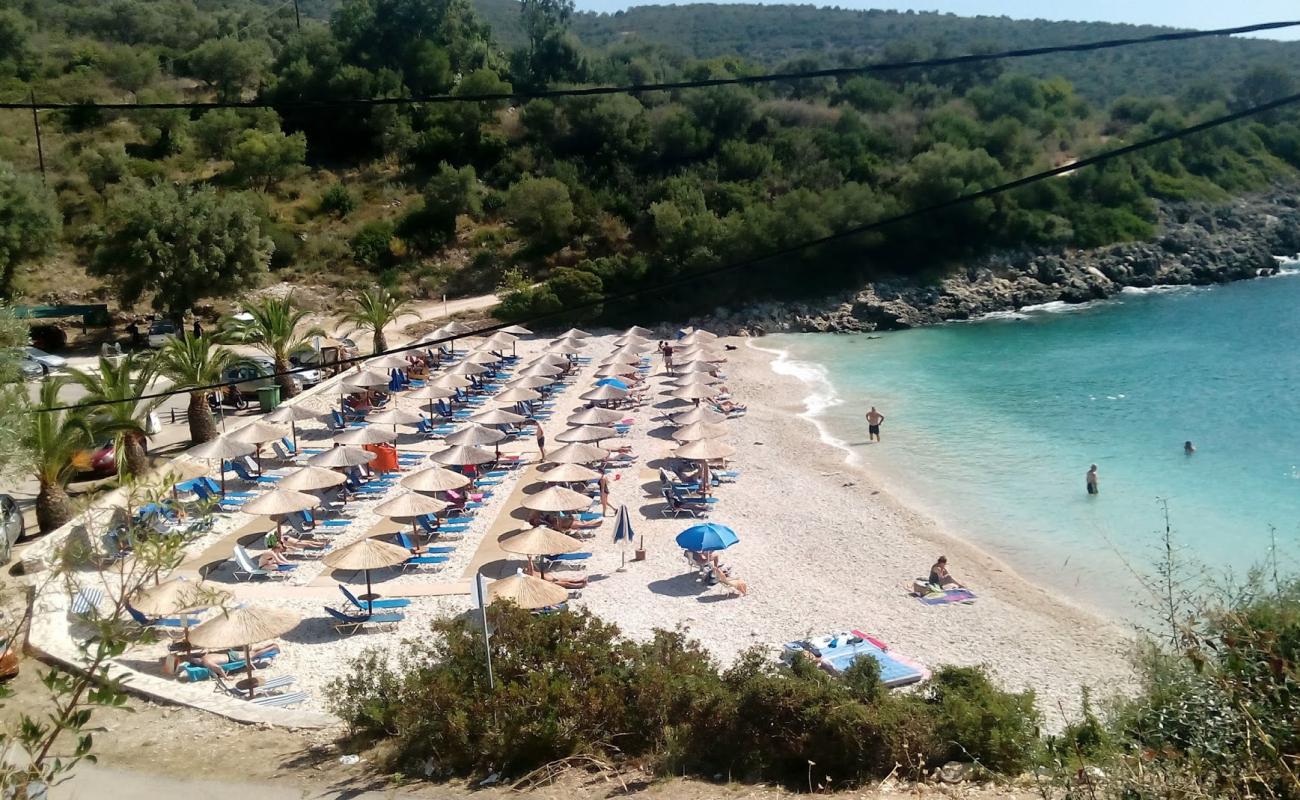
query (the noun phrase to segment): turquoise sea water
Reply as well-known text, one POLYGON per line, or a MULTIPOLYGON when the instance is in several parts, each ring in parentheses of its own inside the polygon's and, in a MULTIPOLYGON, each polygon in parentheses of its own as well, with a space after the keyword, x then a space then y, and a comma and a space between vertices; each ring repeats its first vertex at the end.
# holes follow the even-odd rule
POLYGON ((809 382, 808 414, 854 459, 884 477, 887 488, 926 509, 944 526, 1001 556, 1029 577, 1111 610, 1128 610, 1135 596, 1131 567, 1147 571, 1156 556, 1164 523, 1159 499, 1167 499, 1171 521, 1185 554, 1214 570, 1243 570, 1270 558, 1270 526, 1275 527, 1282 568, 1300 567, 1300 276, 1291 274, 1218 287, 1147 290, 1084 306, 1053 305, 976 322, 875 335, 785 335, 766 338, 757 344, 786 351, 776 366, 809 382), (872 403, 886 416, 882 444, 867 444, 865 413, 872 403), (1099 466, 1101 495, 1085 495, 1085 473, 1092 462, 1099 466), (1184 456, 1183 441, 1192 439, 1198 452, 1184 456))

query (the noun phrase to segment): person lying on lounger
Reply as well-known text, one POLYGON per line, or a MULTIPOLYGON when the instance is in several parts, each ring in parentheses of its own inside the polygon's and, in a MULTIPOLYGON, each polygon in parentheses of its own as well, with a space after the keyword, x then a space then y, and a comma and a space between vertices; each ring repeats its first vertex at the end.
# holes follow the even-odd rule
POLYGON ((277 570, 279 566, 288 565, 292 563, 288 559, 283 546, 266 550, 258 556, 258 568, 270 571, 277 570))
MULTIPOLYGON (((181 674, 181 666, 188 665, 206 668, 214 674, 225 674, 226 665, 236 662, 243 662, 245 654, 241 650, 215 651, 192 650, 185 653, 170 653, 161 659, 162 673, 169 677, 177 677, 181 674)), ((277 643, 271 642, 262 646, 253 648, 251 654, 254 662, 280 651, 277 643)))
POLYGON ((598 528, 601 524, 600 519, 584 521, 572 516, 533 511, 528 518, 529 524, 534 527, 544 525, 558 531, 564 532, 576 529, 587 529, 598 528))
POLYGON ((928 580, 929 584, 943 590, 966 588, 961 584, 952 577, 947 568, 947 561, 946 556, 941 555, 931 569, 928 580))
POLYGON ((728 400, 717 400, 714 404, 721 413, 728 414, 737 411, 743 411, 747 410, 747 406, 728 400))
POLYGON ((579 589, 586 588, 588 581, 586 576, 571 578, 557 577, 552 575, 548 575, 542 570, 540 566, 535 567, 530 563, 526 571, 530 575, 552 583, 567 589, 579 589))
POLYGON ((267 548, 274 550, 278 549, 284 551, 295 549, 299 550, 312 549, 323 549, 327 547, 327 543, 320 540, 300 538, 289 534, 282 534, 272 531, 267 534, 265 541, 267 548))

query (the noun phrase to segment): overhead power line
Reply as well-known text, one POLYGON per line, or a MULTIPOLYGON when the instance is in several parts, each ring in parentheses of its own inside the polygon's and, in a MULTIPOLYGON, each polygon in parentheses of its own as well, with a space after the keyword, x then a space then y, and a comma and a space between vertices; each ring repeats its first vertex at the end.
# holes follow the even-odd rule
MULTIPOLYGON (((808 240, 757 256, 697 271, 651 285, 605 294, 597 299, 514 322, 504 322, 481 327, 465 333, 388 349, 377 353, 340 360, 343 365, 362 363, 381 356, 425 349, 456 340, 489 334, 515 324, 531 325, 609 304, 638 298, 791 255, 998 195, 1048 179, 1102 164, 1131 154, 1291 105, 1300 103, 1300 92, 1087 157, 1070 164, 1031 174, 1005 183, 817 238, 808 240)), ((77 410, 225 388, 227 384, 223 383, 143 394, 129 400, 88 402, 33 410, 38 413, 53 411, 77 410)), ((264 377, 292 375, 317 369, 309 365, 264 377)))
POLYGON ((753 85, 966 65, 998 60, 1017 59, 1060 53, 1092 52, 1144 44, 1174 42, 1283 29, 1300 25, 1300 19, 1217 29, 1163 33, 1150 36, 1011 50, 993 53, 975 53, 956 56, 814 70, 733 77, 613 86, 583 87, 529 91, 425 95, 373 98, 333 98, 316 100, 188 102, 114 103, 19 102, 0 103, 0 109, 139 111, 183 109, 204 110, 227 108, 268 108, 297 110, 423 104, 473 103, 563 98, 683 90, 735 85, 753 85))

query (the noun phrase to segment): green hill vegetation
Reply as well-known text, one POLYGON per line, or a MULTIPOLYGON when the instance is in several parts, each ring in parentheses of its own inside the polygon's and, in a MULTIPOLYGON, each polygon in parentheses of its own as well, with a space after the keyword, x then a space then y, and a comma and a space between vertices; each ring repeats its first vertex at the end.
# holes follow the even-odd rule
MULTIPOLYGON (((754 74, 772 66, 782 46, 763 47, 763 60, 735 54, 729 42, 768 34, 741 33, 736 20, 822 19, 829 30, 844 11, 695 6, 681 12, 721 50, 654 44, 648 22, 644 35, 604 37, 562 0, 532 0, 520 6, 513 38, 502 40, 466 0, 346 0, 305 4, 301 32, 286 4, 184 0, 0 0, 0 98, 74 103, 262 99, 280 109, 102 111, 90 107, 40 114, 47 182, 41 186, 31 113, 0 112, 0 195, 14 212, 0 215, 0 290, 11 296, 75 290, 104 291, 172 313, 273 279, 336 290, 378 283, 408 296, 508 290, 507 317, 550 311, 822 236, 1287 93, 1295 86, 1287 44, 1198 41, 1176 69, 1164 44, 1093 56, 1112 65, 1076 79, 1114 82, 1113 99, 1091 99, 1064 77, 1025 70, 1027 61, 773 85, 496 104, 429 104, 295 108, 294 101, 459 93, 754 74), (1138 58, 1164 62, 1162 84, 1130 70, 1138 58), (1216 60, 1215 83, 1200 79, 1195 53, 1216 60), (179 297, 163 275, 200 274, 179 297)), ((1300 116, 1287 110, 907 225, 899 225, 730 279, 695 283, 636 305, 635 316, 673 317, 736 300, 824 292, 885 272, 924 274, 967 255, 1007 247, 1087 247, 1151 234, 1156 200, 1226 197, 1292 177, 1300 163, 1300 116)), ((864 14, 876 32, 858 42, 879 58, 961 51, 1001 30, 1040 43, 1115 34, 1113 28, 921 15, 864 14)), ((813 68, 831 62, 791 51, 782 68, 813 68)), ((663 19, 677 10, 652 8, 600 20, 663 19)), ((606 307, 611 318, 634 309, 606 307)))

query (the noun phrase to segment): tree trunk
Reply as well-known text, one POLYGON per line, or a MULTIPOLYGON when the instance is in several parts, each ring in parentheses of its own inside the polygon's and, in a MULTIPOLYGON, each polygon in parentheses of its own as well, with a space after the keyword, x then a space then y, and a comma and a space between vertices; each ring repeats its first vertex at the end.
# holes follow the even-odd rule
POLYGON ((373 336, 373 342, 374 352, 376 355, 382 353, 387 350, 387 345, 386 338, 382 330, 383 329, 375 329, 373 336))
POLYGON ((35 506, 38 528, 41 533, 47 533, 62 526, 71 520, 72 516, 71 501, 63 485, 57 482, 49 483, 42 479, 35 506))
POLYGON ((191 392, 187 410, 187 416, 192 444, 200 444, 216 438, 218 434, 216 424, 211 413, 207 399, 208 391, 201 392, 191 392))
POLYGON ((149 460, 143 445, 143 436, 131 432, 122 436, 122 448, 127 474, 135 476, 141 476, 149 470, 149 460))
POLYGON ((282 398, 287 399, 297 395, 297 388, 294 380, 294 376, 285 374, 291 367, 287 359, 275 358, 274 369, 278 376, 276 380, 281 388, 281 392, 282 398))

